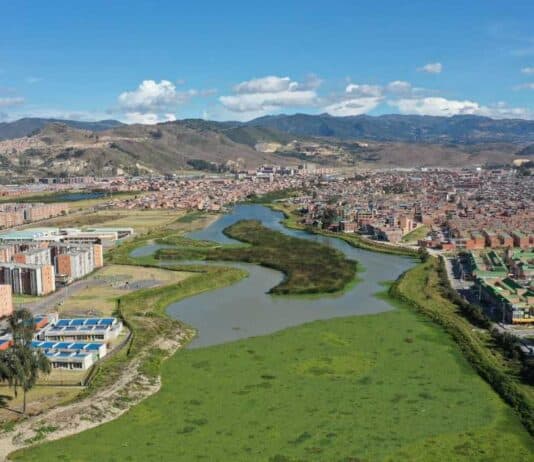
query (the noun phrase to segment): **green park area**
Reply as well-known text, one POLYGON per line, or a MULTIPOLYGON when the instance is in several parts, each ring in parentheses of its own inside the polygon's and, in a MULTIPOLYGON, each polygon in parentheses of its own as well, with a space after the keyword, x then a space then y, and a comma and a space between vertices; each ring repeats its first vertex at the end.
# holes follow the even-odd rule
POLYGON ((424 225, 422 225, 413 230, 402 237, 402 242, 406 243, 411 242, 416 242, 419 240, 424 239, 427 235, 429 231, 429 230, 428 226, 424 225))

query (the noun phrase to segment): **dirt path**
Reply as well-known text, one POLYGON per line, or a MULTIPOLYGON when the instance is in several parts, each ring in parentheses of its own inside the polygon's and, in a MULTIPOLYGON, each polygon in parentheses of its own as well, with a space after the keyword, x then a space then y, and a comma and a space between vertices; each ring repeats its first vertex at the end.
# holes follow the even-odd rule
MULTIPOLYGON (((160 378, 150 380, 139 371, 141 356, 131 361, 122 372, 118 380, 112 385, 96 392, 94 395, 71 404, 51 409, 39 415, 31 417, 15 426, 14 430, 8 433, 0 434, 0 461, 8 461, 7 455, 16 450, 45 441, 55 440, 82 432, 108 422, 117 418, 144 399, 156 393, 162 387, 160 378)), ((179 330, 173 339, 168 338, 156 341, 153 346, 167 351, 169 356, 185 344, 190 336, 189 332, 179 330)))

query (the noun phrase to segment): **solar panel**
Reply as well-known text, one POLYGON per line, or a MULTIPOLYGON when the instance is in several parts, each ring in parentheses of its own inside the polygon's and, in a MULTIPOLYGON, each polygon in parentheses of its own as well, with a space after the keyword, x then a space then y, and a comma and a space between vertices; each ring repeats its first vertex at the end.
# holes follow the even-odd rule
POLYGON ((101 348, 102 344, 92 343, 91 344, 87 344, 86 349, 91 350, 99 350, 101 348))

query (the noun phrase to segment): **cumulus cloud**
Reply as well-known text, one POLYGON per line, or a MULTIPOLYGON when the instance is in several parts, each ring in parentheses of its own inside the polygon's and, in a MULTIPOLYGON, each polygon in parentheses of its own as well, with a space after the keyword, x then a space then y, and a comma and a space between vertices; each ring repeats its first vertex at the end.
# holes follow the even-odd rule
POLYGON ((119 113, 119 118, 128 123, 134 123, 153 124, 166 121, 176 120, 175 113, 180 105, 184 104, 194 97, 208 97, 214 95, 217 91, 214 89, 206 89, 202 90, 192 89, 181 91, 177 91, 176 84, 168 80, 162 80, 158 82, 154 80, 144 80, 137 88, 131 91, 126 91, 120 94, 118 98, 118 107, 110 112, 119 113))
POLYGON ((428 115, 439 116, 449 116, 461 114, 476 114, 480 109, 480 105, 475 102, 467 100, 451 100, 441 97, 427 97, 425 98, 402 98, 397 100, 389 101, 388 104, 398 109, 401 113, 408 114, 428 115))
POLYGON ((286 91, 291 89, 295 89, 298 84, 294 81, 293 83, 289 77, 265 76, 267 77, 257 78, 242 82, 234 86, 234 92, 238 94, 274 93, 286 91))
POLYGON ((440 97, 427 97, 425 98, 404 98, 396 100, 388 101, 389 105, 397 108, 400 113, 407 114, 438 116, 471 115, 477 115, 495 118, 517 118, 530 119, 534 118, 534 114, 530 109, 521 107, 510 107, 505 101, 490 105, 482 105, 474 101, 466 100, 453 100, 440 97))
POLYGON ((417 69, 419 72, 423 72, 433 74, 439 74, 441 73, 443 69, 443 65, 439 62, 436 62, 432 63, 428 63, 421 67, 417 69))
POLYGON ((525 67, 521 69, 521 73, 529 75, 534 75, 534 67, 525 67))
POLYGON ((150 125, 159 123, 163 122, 176 121, 176 116, 171 113, 163 114, 149 113, 133 112, 129 112, 125 114, 124 121, 130 124, 145 124, 150 125))
POLYGON ((320 84, 316 79, 302 83, 292 81, 289 77, 268 76, 238 83, 233 89, 235 94, 222 96, 218 99, 226 109, 232 112, 241 113, 249 113, 254 115, 277 111, 287 107, 302 107, 315 105, 317 102, 317 94, 314 87, 320 84))
POLYGON ((137 89, 121 93, 118 98, 119 106, 123 109, 132 112, 137 112, 144 113, 164 110, 177 105, 181 99, 184 100, 184 95, 176 91, 176 86, 171 82, 167 80, 161 80, 159 83, 153 80, 144 80, 137 89))
POLYGON ((382 87, 378 85, 360 84, 356 84, 350 83, 352 84, 348 84, 345 90, 347 94, 348 93, 355 96, 366 97, 378 97, 382 95, 383 91, 382 87))
POLYGON ((386 87, 386 92, 391 93, 399 95, 408 94, 412 92, 412 86, 409 82, 398 80, 397 80, 390 82, 386 87))

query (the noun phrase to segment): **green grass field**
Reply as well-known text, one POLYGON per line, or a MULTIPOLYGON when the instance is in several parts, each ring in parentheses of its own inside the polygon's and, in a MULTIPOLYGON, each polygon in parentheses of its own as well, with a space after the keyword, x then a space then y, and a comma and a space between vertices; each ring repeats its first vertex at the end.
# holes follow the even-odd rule
POLYGON ((401 240, 403 242, 411 242, 420 240, 425 238, 429 231, 429 227, 425 225, 422 225, 410 232, 403 236, 401 240))
POLYGON ((181 351, 164 363, 162 370, 163 386, 161 391, 115 421, 76 436, 20 452, 14 459, 25 461, 196 461, 341 461, 530 461, 534 444, 515 415, 469 366, 449 337, 434 325, 407 309, 372 316, 344 318, 312 323, 270 335, 203 349, 181 351))

